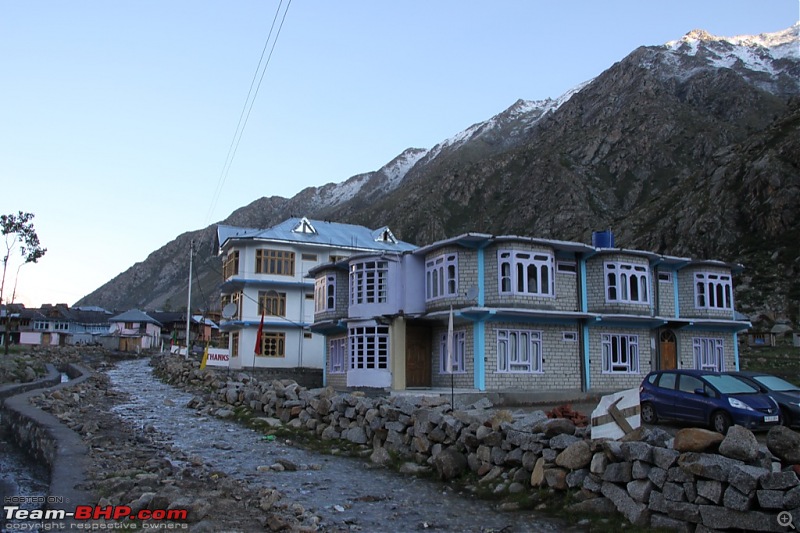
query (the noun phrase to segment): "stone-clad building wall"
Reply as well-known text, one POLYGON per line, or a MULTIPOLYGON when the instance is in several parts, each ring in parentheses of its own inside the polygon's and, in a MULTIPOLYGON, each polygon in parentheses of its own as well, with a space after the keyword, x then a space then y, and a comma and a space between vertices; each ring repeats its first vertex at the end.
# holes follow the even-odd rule
MULTIPOLYGON (((458 373, 452 374, 452 383, 455 388, 474 388, 474 346, 473 327, 470 325, 454 326, 454 335, 460 332, 464 332, 465 342, 465 359, 464 363, 465 371, 458 373)), ((442 357, 446 355, 441 353, 441 338, 447 334, 447 327, 432 328, 432 352, 431 356, 432 366, 432 387, 451 387, 451 374, 441 372, 442 364, 442 357)))
POLYGON ((563 341, 563 332, 577 332, 577 326, 499 322, 487 324, 485 333, 486 343, 485 381, 487 390, 504 390, 531 391, 580 389, 581 384, 580 371, 579 342, 563 341), (541 373, 498 373, 497 346, 497 331, 501 329, 541 331, 542 357, 543 361, 541 373))
POLYGON ((655 284, 658 296, 658 307, 656 310, 656 315, 660 316, 673 317, 675 316, 675 300, 674 285, 676 281, 677 272, 669 272, 670 277, 670 281, 657 280, 655 284))

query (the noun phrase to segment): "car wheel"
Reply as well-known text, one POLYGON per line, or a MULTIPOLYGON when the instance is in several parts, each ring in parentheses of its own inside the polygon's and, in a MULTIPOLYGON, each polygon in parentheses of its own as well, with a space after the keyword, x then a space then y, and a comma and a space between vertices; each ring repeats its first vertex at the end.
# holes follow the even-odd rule
POLYGON ((641 404, 641 408, 640 415, 643 422, 647 424, 653 424, 657 423, 658 418, 655 409, 651 403, 646 402, 646 403, 641 404))
POLYGON ((727 412, 723 411, 717 411, 712 414, 711 425, 713 430, 724 435, 728 432, 727 431, 731 424, 731 419, 727 412))

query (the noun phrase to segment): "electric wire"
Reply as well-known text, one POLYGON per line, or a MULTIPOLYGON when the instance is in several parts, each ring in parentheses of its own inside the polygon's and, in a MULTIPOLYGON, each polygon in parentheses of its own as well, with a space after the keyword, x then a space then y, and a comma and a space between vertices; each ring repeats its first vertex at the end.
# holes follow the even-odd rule
POLYGON ((267 49, 283 4, 283 0, 281 0, 277 8, 257 66, 252 79, 248 93, 242 108, 237 126, 230 144, 228 150, 217 185, 215 189, 206 219, 206 225, 210 222, 212 217, 239 146, 243 134, 248 122, 254 103, 256 99, 286 18, 292 0, 288 1, 267 57, 264 63, 264 55, 267 49), (252 90, 255 83, 255 91, 252 90))

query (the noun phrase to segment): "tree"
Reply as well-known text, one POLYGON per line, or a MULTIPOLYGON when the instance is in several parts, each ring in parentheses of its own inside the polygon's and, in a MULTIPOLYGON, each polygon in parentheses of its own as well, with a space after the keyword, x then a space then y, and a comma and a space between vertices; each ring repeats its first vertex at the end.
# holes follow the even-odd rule
MULTIPOLYGON (((30 263, 36 263, 45 254, 46 249, 41 247, 39 239, 32 222, 34 214, 19 211, 18 214, 0 215, 0 233, 4 237, 5 251, 2 257, 2 278, 0 282, 0 306, 4 304, 5 286, 7 272, 11 258, 18 250, 22 262, 17 269, 15 277, 15 288, 21 266, 30 263)), ((6 304, 5 339, 5 354, 9 353, 10 308, 6 304)), ((15 303, 12 298, 11 304, 15 303)))

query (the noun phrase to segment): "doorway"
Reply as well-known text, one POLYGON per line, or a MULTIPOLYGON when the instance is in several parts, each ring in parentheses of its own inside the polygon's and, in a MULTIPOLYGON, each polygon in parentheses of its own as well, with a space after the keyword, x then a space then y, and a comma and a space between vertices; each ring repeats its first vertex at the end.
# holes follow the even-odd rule
POLYGON ((666 329, 661 331, 660 336, 659 348, 660 360, 660 369, 662 370, 677 369, 677 345, 675 333, 672 330, 666 329))
POLYGON ((430 328, 418 326, 411 326, 409 325, 406 330, 406 387, 431 387, 432 381, 431 333, 430 328))

